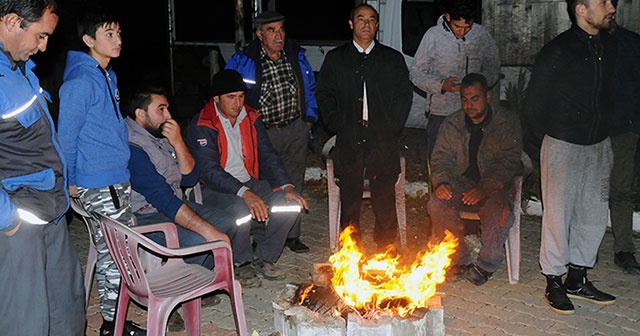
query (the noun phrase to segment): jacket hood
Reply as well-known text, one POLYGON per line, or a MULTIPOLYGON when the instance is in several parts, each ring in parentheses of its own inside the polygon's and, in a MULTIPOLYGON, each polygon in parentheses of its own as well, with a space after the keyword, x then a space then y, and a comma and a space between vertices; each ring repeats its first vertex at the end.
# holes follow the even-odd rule
POLYGON ((98 61, 85 52, 72 50, 68 52, 66 62, 66 64, 63 76, 64 81, 71 79, 73 79, 76 75, 81 73, 84 74, 88 71, 88 73, 94 73, 86 68, 92 68, 96 70, 95 74, 96 74, 102 77, 102 75, 99 70, 100 65, 98 61), (84 67, 85 71, 81 71, 78 69, 83 69, 84 67))

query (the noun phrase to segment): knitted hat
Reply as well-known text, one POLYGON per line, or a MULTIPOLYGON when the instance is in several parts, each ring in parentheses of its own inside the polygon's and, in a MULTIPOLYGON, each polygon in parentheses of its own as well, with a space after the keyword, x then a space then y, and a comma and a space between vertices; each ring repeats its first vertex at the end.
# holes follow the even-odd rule
POLYGON ((241 75, 237 71, 229 69, 224 69, 217 73, 213 78, 211 93, 212 96, 218 96, 229 93, 241 91, 246 92, 247 90, 246 84, 245 84, 241 75))
POLYGON ((262 25, 265 24, 282 21, 285 21, 285 16, 282 14, 275 11, 265 11, 259 14, 258 14, 254 20, 254 28, 256 29, 262 25))

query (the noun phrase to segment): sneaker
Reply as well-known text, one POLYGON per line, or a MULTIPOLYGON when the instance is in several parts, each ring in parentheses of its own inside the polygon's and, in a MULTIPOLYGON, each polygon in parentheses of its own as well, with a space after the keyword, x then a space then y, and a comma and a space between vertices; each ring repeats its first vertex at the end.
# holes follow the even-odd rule
POLYGON ((595 288, 591 281, 590 281, 585 278, 583 282, 577 284, 576 288, 572 288, 566 287, 567 296, 571 298, 583 300, 602 305, 609 305, 615 303, 616 298, 612 295, 603 292, 595 288))
POLYGON ((551 309, 553 311, 560 314, 566 315, 575 314, 575 309, 573 304, 569 298, 566 290, 559 277, 557 281, 548 282, 545 292, 545 298, 551 309))
MULTIPOLYGON (((123 335, 132 336, 145 336, 147 335, 146 331, 131 321, 126 321, 125 323, 123 335)), ((103 320, 103 323, 100 329, 100 336, 110 336, 114 335, 115 323, 114 321, 109 321, 103 320)))
POLYGON ((235 279, 239 281, 243 288, 254 288, 262 286, 262 281, 256 274, 252 267, 251 263, 248 262, 242 265, 234 267, 234 273, 235 279))
POLYGON ((485 284, 491 276, 493 272, 489 272, 476 265, 472 265, 468 267, 464 274, 464 278, 468 281, 477 286, 485 284))
POLYGON ((286 278, 286 273, 273 263, 272 262, 268 262, 262 259, 257 259, 252 262, 251 267, 256 273, 261 275, 265 278, 269 280, 282 280, 286 278))
POLYGON ((287 247, 292 251, 296 253, 305 253, 310 251, 308 250, 310 250, 308 246, 301 242, 299 238, 289 238, 291 239, 287 239, 286 244, 287 247))
POLYGON ((634 254, 629 252, 619 252, 615 254, 614 260, 615 264, 619 266, 623 269, 624 273, 631 274, 636 274, 636 275, 640 274, 640 264, 636 260, 634 254))

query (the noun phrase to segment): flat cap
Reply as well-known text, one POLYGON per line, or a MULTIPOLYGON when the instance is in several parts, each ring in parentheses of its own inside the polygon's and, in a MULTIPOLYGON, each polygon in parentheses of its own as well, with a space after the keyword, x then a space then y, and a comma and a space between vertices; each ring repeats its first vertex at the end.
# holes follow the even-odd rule
POLYGON ((259 14, 258 14, 254 20, 254 28, 258 29, 261 25, 275 22, 284 21, 286 17, 282 14, 278 12, 274 11, 265 11, 259 14))

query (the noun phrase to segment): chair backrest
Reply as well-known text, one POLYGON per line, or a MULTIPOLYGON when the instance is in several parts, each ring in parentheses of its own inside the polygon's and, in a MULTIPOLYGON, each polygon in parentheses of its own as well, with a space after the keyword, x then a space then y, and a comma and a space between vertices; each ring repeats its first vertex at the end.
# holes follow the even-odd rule
POLYGON ((149 284, 146 277, 145 268, 142 262, 139 247, 152 251, 157 249, 157 244, 148 238, 125 225, 117 221, 93 211, 93 215, 100 220, 101 228, 109 251, 129 291, 141 297, 148 297, 150 293, 149 284))

